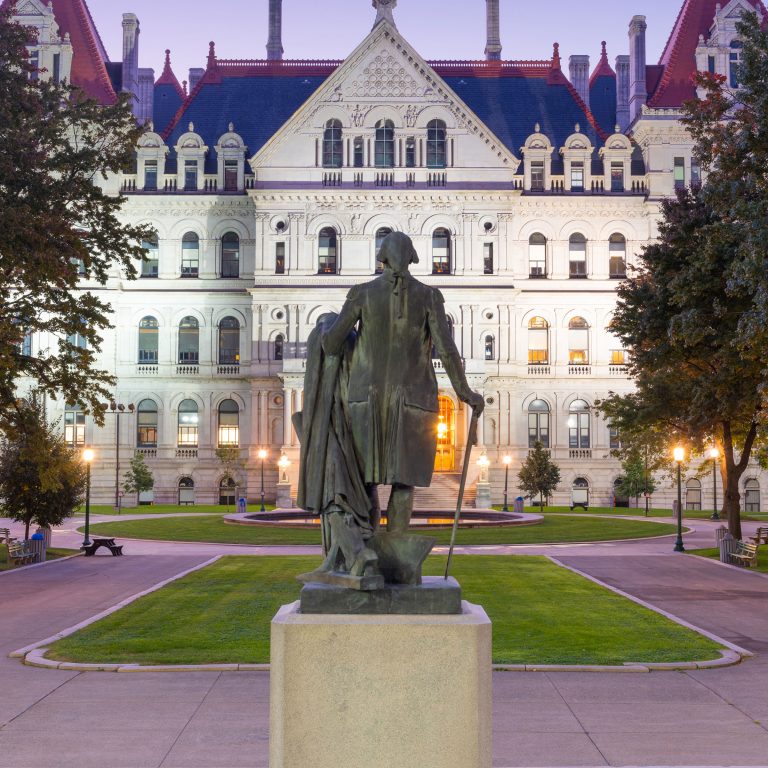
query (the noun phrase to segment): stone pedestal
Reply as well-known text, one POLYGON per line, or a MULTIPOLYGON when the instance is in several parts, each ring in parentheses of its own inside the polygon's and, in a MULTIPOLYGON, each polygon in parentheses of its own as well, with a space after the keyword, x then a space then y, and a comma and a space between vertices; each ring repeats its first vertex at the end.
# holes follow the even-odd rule
POLYGON ((492 507, 491 498, 491 490, 490 483, 479 481, 477 483, 477 492, 475 504, 475 507, 479 509, 489 509, 492 507))
POLYGON ((271 630, 270 768, 478 768, 490 768, 491 764, 491 623, 482 607, 464 602, 462 615, 440 616, 301 615, 296 602, 282 607, 273 620, 271 630))
POLYGON ((292 488, 290 482, 278 482, 277 486, 275 506, 279 509, 289 509, 293 508, 293 503, 291 495, 292 488))

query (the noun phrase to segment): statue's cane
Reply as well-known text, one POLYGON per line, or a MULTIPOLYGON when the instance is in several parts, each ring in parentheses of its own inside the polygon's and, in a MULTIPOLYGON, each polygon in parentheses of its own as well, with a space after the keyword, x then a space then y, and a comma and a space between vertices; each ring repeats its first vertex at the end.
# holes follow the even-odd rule
POLYGON ((445 578, 447 581, 452 560, 453 553, 458 525, 461 513, 468 469, 471 456, 471 450, 477 441, 477 428, 479 416, 477 409, 473 407, 473 411, 470 423, 466 448, 458 495, 458 499, 454 519, 447 562, 445 572, 445 578))

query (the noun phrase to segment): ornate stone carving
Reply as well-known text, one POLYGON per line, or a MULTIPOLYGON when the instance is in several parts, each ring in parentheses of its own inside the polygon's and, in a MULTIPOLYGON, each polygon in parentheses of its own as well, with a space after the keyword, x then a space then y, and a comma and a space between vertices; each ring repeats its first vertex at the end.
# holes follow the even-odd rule
POLYGON ((360 98, 383 98, 423 97, 427 90, 421 85, 408 73, 403 65, 397 61, 390 51, 383 49, 380 53, 370 60, 363 70, 362 74, 351 84, 351 95, 360 98))
POLYGON ((420 111, 415 105, 409 105, 405 111, 404 116, 404 120, 406 127, 412 128, 415 127, 417 122, 420 111))

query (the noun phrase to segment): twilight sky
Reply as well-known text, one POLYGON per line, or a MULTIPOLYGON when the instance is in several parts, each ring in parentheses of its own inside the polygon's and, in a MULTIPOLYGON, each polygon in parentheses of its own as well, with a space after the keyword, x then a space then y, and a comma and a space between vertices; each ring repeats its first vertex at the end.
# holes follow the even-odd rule
MULTIPOLYGON (((189 67, 204 67, 209 40, 214 40, 221 58, 265 58, 268 0, 87 0, 111 59, 121 60, 121 13, 134 11, 141 21, 141 66, 154 68, 158 77, 162 69, 165 49, 170 48, 178 80, 186 79, 189 67)), ((627 27, 632 14, 645 14, 648 22, 648 63, 656 63, 676 18, 683 0, 527 0, 501 0, 501 34, 504 59, 539 59, 551 57, 553 41, 560 42, 565 68, 569 54, 590 54, 593 67, 599 57, 601 40, 606 39, 611 64, 617 54, 628 53, 627 27)), ((369 32, 376 15, 369 0, 283 0, 283 42, 286 58, 345 58, 369 32)), ((399 31, 426 59, 455 59, 482 58, 485 42, 485 0, 400 0, 394 14, 399 31)))

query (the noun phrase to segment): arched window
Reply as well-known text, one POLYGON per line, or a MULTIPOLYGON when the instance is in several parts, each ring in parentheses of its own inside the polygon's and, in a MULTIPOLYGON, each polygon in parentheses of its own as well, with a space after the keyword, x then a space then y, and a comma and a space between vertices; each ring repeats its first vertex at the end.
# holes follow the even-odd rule
POLYGON ((575 317, 569 323, 568 339, 569 343, 569 365, 589 365, 589 326, 583 318, 579 317, 575 317))
POLYGON ((178 413, 177 444, 181 448, 197 448, 199 439, 199 417, 198 406, 195 400, 187 399, 180 403, 178 413))
POLYGON ((591 445, 590 440, 590 413, 589 406, 584 400, 577 400, 571 403, 568 422, 569 436, 569 448, 574 449, 589 449, 591 445))
POLYGON ((761 508, 760 499, 760 487, 759 482, 755 479, 746 480, 745 487, 745 512, 760 512, 761 508))
POLYGON ((446 126, 444 122, 440 120, 431 120, 427 126, 427 168, 445 168, 447 164, 446 159, 447 155, 446 148, 446 126))
POLYGON ((179 481, 178 490, 178 501, 179 505, 195 505, 195 487, 193 479, 185 476, 179 481))
POLYGON ((138 364, 157 364, 158 360, 159 330, 159 324, 156 318, 151 316, 146 316, 140 321, 139 328, 138 351, 138 364))
POLYGON ((73 447, 85 446, 85 414, 80 404, 68 404, 65 406, 64 419, 64 435, 66 443, 73 447))
POLYGON ((614 507, 619 508, 629 508, 629 498, 621 492, 620 487, 622 484, 622 478, 616 478, 613 483, 614 495, 614 507))
POLYGON ((587 241, 583 234, 575 233, 569 238, 569 252, 570 278, 575 279, 582 279, 587 277, 586 248, 587 241))
POLYGON ((381 168, 390 168, 394 167, 394 154, 395 150, 394 133, 394 125, 392 121, 388 120, 382 120, 376 123, 375 130, 375 166, 381 168))
POLYGON ((739 88, 739 81, 740 69, 743 45, 741 41, 735 40, 730 43, 729 66, 729 75, 730 87, 735 88, 739 88))
POLYGON ((549 364, 549 357, 548 353, 549 345, 549 325, 545 319, 540 317, 534 317, 529 321, 528 328, 528 361, 529 365, 545 365, 549 364))
POLYGON ((239 365, 240 361, 240 325, 238 320, 233 317, 226 317, 219 323, 219 342, 218 361, 219 365, 239 365))
POLYGON ((327 122, 325 128, 323 138, 323 147, 322 162, 324 168, 342 168, 342 149, 343 145, 342 130, 342 125, 340 121, 336 119, 332 119, 327 122))
POLYGON ((493 335, 486 335, 484 339, 484 353, 486 361, 492 361, 496 359, 495 350, 495 340, 493 335))
POLYGON ((67 342, 71 345, 79 349, 87 349, 87 340, 81 333, 77 332, 73 334, 70 334, 67 338, 67 342))
POLYGON ((274 361, 282 361, 284 358, 284 342, 285 340, 283 334, 279 334, 275 337, 274 346, 274 361))
POLYGON ((580 506, 587 510, 589 503, 589 483, 584 477, 577 477, 572 484, 572 495, 571 506, 572 510, 576 506, 580 506))
POLYGON ((379 255, 383 242, 387 235, 392 234, 392 229, 388 227, 383 227, 376 230, 375 238, 376 274, 380 274, 383 270, 383 265, 379 260, 379 255))
POLYGON ((685 509, 690 510, 701 510, 702 497, 701 482, 697 479, 693 478, 686 481, 685 505, 685 509))
POLYGON ((141 278, 157 278, 159 270, 159 246, 157 236, 153 236, 142 242, 142 246, 147 252, 145 255, 147 259, 142 261, 141 270, 141 278))
POLYGON ((230 476, 221 480, 219 488, 219 505, 233 506, 236 504, 237 488, 236 482, 230 476))
POLYGON ((145 399, 138 404, 137 413, 137 447, 141 448, 143 447, 156 448, 158 439, 158 410, 157 405, 154 400, 149 399, 145 399))
POLYGON ((198 234, 191 232, 187 232, 182 239, 182 255, 181 278, 197 278, 199 273, 199 257, 200 251, 198 234))
POLYGON ((178 347, 178 361, 182 364, 191 364, 195 365, 199 363, 199 324, 197 319, 192 316, 186 316, 181 322, 179 326, 178 347))
POLYGON ((337 274, 337 234, 334 228, 326 227, 321 230, 319 234, 318 251, 319 262, 318 271, 319 274, 337 274))
POLYGON ((550 413, 548 404, 542 400, 535 400, 529 405, 528 412, 528 442, 529 448, 534 448, 537 442, 540 442, 544 448, 550 448, 550 413))
POLYGON ((226 232, 222 238, 221 275, 222 278, 239 278, 240 254, 240 240, 238 235, 233 232, 226 232))
POLYGON ((609 274, 611 279, 622 279, 626 277, 626 240, 623 235, 616 233, 609 238, 609 274))
POLYGON ((432 274, 451 274, 451 254, 452 246, 450 232, 444 228, 439 228, 434 231, 432 239, 432 274))
POLYGON ((233 400, 230 399, 222 401, 218 410, 218 447, 239 447, 239 405, 233 400))
POLYGON ((541 233, 535 233, 529 237, 529 277, 536 279, 547 278, 546 260, 547 240, 541 233))

